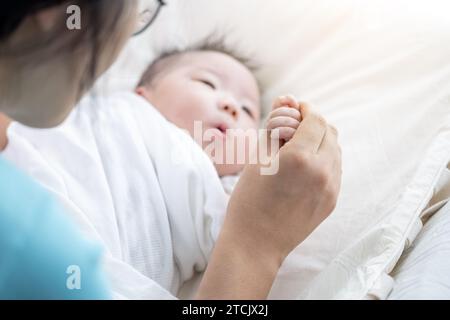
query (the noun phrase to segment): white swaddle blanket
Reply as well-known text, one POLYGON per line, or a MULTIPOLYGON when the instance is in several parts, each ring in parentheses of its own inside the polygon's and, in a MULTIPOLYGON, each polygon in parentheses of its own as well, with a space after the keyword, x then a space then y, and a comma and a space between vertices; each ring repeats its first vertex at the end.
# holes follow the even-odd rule
POLYGON ((86 99, 78 106, 63 125, 56 129, 44 130, 32 129, 13 123, 8 132, 9 144, 3 155, 36 179, 52 192, 56 194, 88 236, 102 242, 106 250, 105 262, 116 298, 143 299, 173 299, 183 282, 191 278, 195 271, 204 270, 222 221, 228 198, 224 191, 215 169, 208 157, 195 143, 191 137, 165 120, 160 113, 140 97, 132 93, 124 93, 105 98, 86 99))

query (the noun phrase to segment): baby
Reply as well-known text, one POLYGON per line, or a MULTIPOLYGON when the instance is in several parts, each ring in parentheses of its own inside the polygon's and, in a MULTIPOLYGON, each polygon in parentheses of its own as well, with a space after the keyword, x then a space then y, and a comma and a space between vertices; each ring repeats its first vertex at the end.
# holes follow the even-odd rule
MULTIPOLYGON (((260 90, 256 79, 247 60, 240 57, 224 47, 219 43, 209 43, 200 47, 183 51, 175 51, 164 54, 149 66, 136 88, 136 93, 148 100, 165 118, 180 128, 186 130, 202 147, 206 151, 211 143, 210 139, 202 139, 197 137, 206 137, 205 132, 209 131, 211 140, 218 139, 223 143, 214 145, 222 149, 206 152, 215 156, 213 160, 214 164, 220 177, 237 175, 243 168, 246 163, 239 162, 235 156, 228 157, 231 152, 236 152, 238 156, 243 154, 248 161, 251 143, 240 144, 231 143, 250 130, 257 131, 261 119, 260 90), (234 161, 214 161, 218 158, 234 161), (225 157, 216 157, 220 153, 225 157)), ((291 96, 280 97, 274 102, 272 111, 267 122, 267 129, 272 131, 277 129, 281 140, 288 141, 296 131, 301 119, 298 102, 291 96)))

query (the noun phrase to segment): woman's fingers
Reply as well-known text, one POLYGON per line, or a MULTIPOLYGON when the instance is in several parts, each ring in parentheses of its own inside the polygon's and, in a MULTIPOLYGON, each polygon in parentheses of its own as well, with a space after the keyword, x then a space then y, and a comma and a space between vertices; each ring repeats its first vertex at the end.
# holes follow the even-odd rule
POLYGON ((315 154, 317 153, 321 145, 327 131, 328 126, 324 118, 320 116, 309 111, 309 107, 305 104, 301 104, 300 109, 303 119, 291 141, 290 140, 288 144, 303 151, 308 152, 315 154))
POLYGON ((329 181, 332 181, 334 185, 332 189, 338 188, 340 185, 340 180, 342 172, 342 156, 341 149, 338 143, 338 133, 336 129, 332 126, 328 126, 325 136, 321 145, 318 151, 318 155, 320 156, 323 166, 327 170, 329 170, 329 175, 333 178, 329 181))
POLYGON ((340 148, 338 142, 338 134, 337 130, 333 127, 327 124, 326 133, 318 151, 319 154, 324 154, 325 156, 329 156, 329 157, 337 155, 341 153, 340 148))
POLYGON ((323 212, 331 212, 334 210, 337 203, 342 181, 342 161, 340 148, 338 147, 334 154, 334 159, 333 155, 329 156, 325 156, 321 159, 325 162, 323 166, 328 166, 327 173, 329 179, 326 187, 323 191, 323 195, 329 199, 329 201, 324 203, 325 207, 323 212))

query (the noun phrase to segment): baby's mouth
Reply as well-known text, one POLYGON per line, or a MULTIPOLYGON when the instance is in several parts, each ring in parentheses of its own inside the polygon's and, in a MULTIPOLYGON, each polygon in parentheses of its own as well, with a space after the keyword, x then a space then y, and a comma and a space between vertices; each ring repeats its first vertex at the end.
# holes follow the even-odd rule
POLYGON ((224 135, 226 135, 228 128, 226 125, 222 124, 216 127, 216 129, 217 129, 224 135))
POLYGON ((229 134, 228 131, 230 128, 230 127, 227 123, 223 122, 218 122, 214 123, 211 123, 209 127, 209 130, 212 130, 213 135, 221 138, 222 139, 226 138, 228 135, 229 134))

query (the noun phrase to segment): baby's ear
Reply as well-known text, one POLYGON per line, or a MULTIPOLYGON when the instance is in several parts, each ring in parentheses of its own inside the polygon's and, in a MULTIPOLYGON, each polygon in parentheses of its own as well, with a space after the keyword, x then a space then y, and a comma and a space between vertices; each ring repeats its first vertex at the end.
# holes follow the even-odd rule
POLYGON ((145 95, 145 91, 146 91, 145 87, 139 86, 135 89, 135 93, 141 96, 144 96, 145 95))
POLYGON ((135 93, 147 99, 150 99, 152 96, 152 91, 146 86, 139 86, 135 88, 135 93))
POLYGON ((154 98, 155 98, 154 93, 149 86, 141 86, 143 85, 136 87, 136 89, 134 90, 136 94, 140 96, 151 103, 155 103, 154 98))

